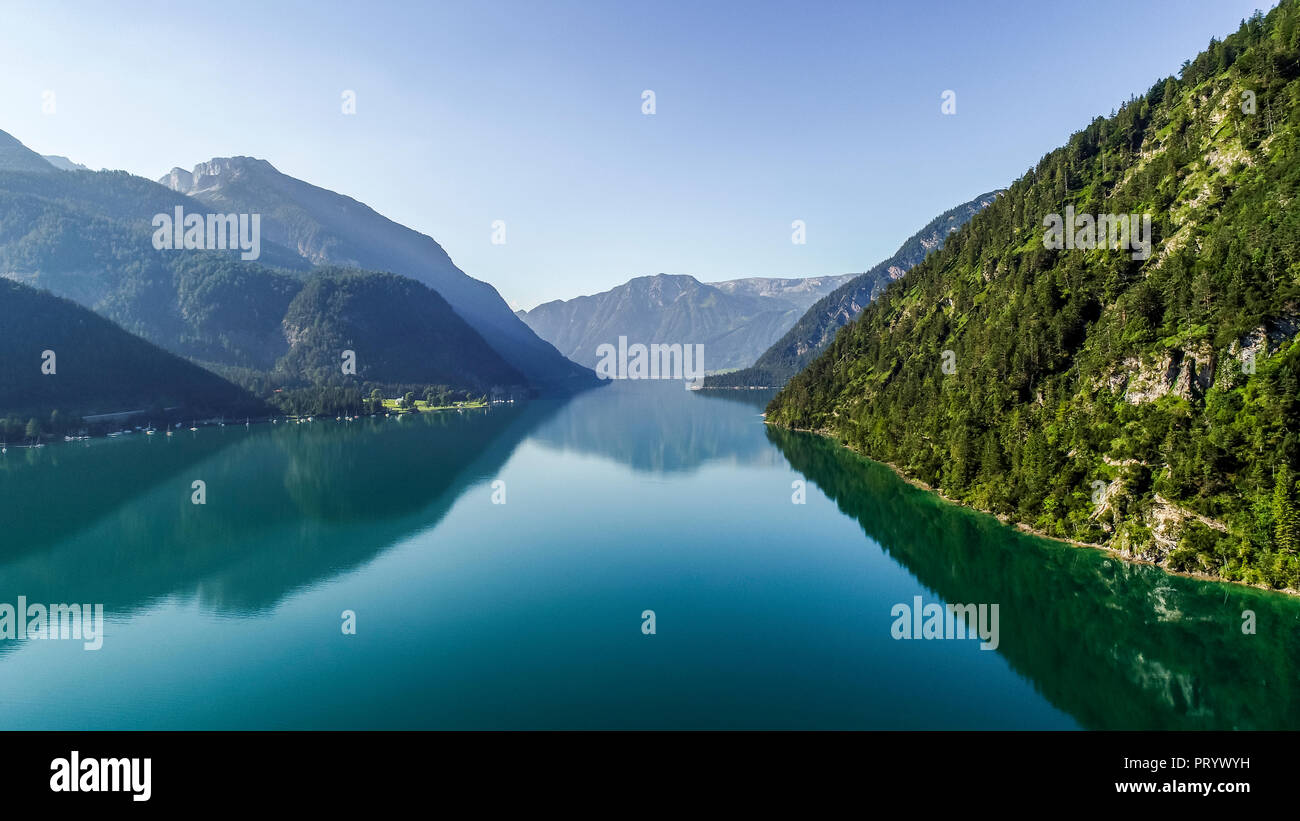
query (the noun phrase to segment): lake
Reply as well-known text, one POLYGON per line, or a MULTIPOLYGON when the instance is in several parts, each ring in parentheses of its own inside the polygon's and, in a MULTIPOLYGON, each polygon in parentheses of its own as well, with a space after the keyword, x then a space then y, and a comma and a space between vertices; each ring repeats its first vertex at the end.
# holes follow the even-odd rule
POLYGON ((100 650, 74 640, 0 640, 0 729, 381 729, 418 728, 1300 729, 1300 600, 1267 591, 1190 579, 1020 533, 987 516, 951 506, 822 437, 766 428, 760 414, 770 392, 690 392, 678 384, 624 382, 571 398, 388 418, 214 427, 8 450, 0 463, 0 602, 103 603, 107 621, 100 650), (923 603, 997 605, 997 647, 983 650, 979 638, 894 638, 918 596, 923 603), (193 504, 194 481, 204 482, 205 504, 193 504), (344 633, 344 610, 354 613, 355 634, 344 633))

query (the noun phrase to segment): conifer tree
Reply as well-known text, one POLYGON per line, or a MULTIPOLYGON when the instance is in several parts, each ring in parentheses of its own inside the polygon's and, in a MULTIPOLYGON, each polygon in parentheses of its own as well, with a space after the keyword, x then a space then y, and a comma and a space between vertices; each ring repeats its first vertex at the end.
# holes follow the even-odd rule
POLYGON ((1289 468, 1284 465, 1276 472, 1273 499, 1274 539, 1276 548, 1283 552, 1294 554, 1300 546, 1300 515, 1297 511, 1295 501, 1295 492, 1289 468))

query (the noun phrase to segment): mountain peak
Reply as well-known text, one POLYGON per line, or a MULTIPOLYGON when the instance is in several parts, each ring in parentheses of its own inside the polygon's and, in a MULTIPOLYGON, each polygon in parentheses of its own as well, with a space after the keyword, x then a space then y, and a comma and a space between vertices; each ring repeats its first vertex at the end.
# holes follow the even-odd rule
POLYGON ((249 171, 267 171, 279 173, 267 160, 247 156, 236 156, 232 157, 217 157, 194 166, 192 172, 176 166, 157 181, 180 193, 190 195, 219 185, 223 181, 249 171))

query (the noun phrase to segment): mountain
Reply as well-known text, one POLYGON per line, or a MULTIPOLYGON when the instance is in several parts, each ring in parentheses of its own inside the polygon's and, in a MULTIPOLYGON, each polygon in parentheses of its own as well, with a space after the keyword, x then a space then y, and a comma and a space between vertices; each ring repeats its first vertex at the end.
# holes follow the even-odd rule
POLYGON ((575 362, 593 367, 600 360, 596 353, 599 344, 617 344, 619 336, 627 336, 629 343, 703 344, 706 369, 711 372, 744 366, 781 335, 817 298, 855 275, 815 277, 804 279, 750 278, 705 284, 690 276, 660 274, 635 278, 622 285, 600 294, 550 302, 518 314, 532 329, 575 362))
POLYGON ((520 321, 493 287, 463 273, 434 239, 390 220, 357 200, 285 175, 264 160, 247 157, 218 158, 195 166, 192 172, 176 167, 159 182, 220 212, 260 213, 265 239, 293 250, 310 263, 385 271, 407 276, 432 288, 511 365, 535 385, 549 391, 562 392, 597 384, 596 374, 569 361, 520 321))
POLYGON ((855 274, 786 278, 764 277, 752 277, 707 283, 713 287, 729 294, 739 294, 760 297, 768 297, 787 301, 795 306, 812 304, 819 298, 854 278, 855 274))
POLYGON ((0 414, 11 418, 4 424, 7 441, 12 443, 25 435, 25 425, 31 416, 44 423, 56 409, 64 417, 154 409, 159 425, 165 421, 161 408, 183 408, 184 416, 201 416, 208 412, 257 413, 266 407, 251 395, 227 381, 120 328, 108 320, 75 303, 13 281, 0 278, 0 414), (48 361, 54 373, 44 372, 48 361), (44 352, 53 351, 52 361, 44 352))
POLYGON ((931 486, 951 498, 1057 537, 1101 545, 1178 570, 1275 587, 1300 587, 1300 341, 1300 0, 1283 0, 1266 16, 1257 14, 1147 91, 1069 138, 872 304, 774 398, 766 414, 772 424, 820 431, 931 486))
MULTIPOLYGON (((201 203, 148 180, 120 171, 60 173, 42 159, 40 171, 0 172, 0 273, 16 276, 104 313, 134 332, 170 347, 143 329, 128 326, 137 321, 152 328, 177 327, 176 307, 161 303, 167 292, 176 290, 171 268, 179 261, 205 255, 238 258, 238 254, 194 251, 156 251, 153 247, 153 218, 159 214, 172 215, 178 206, 188 213, 206 214, 208 209, 201 203)), ((257 267, 307 272, 312 265, 288 249, 263 240, 257 267)), ((0 131, 0 141, 12 138, 0 131)))
POLYGON ((992 191, 941 214, 909 238, 894 254, 865 273, 852 278, 812 305, 786 333, 762 353, 752 365, 735 372, 706 378, 704 387, 780 387, 828 346, 841 327, 852 321, 892 282, 898 279, 932 251, 941 248, 946 238, 993 201, 1000 191, 992 191))
POLYGON ((73 162, 69 158, 58 155, 41 155, 44 160, 57 169, 67 171, 83 171, 90 170, 84 165, 73 162))
POLYGON ((155 344, 216 371, 265 396, 279 387, 303 388, 328 383, 349 387, 359 401, 363 381, 386 385, 442 385, 481 393, 494 386, 510 390, 526 383, 438 294, 419 282, 384 273, 356 271, 347 279, 331 268, 316 268, 296 253, 263 238, 258 261, 243 261, 239 250, 155 250, 152 220, 158 214, 209 212, 207 205, 153 182, 122 172, 57 172, 43 160, 44 170, 0 172, 0 274, 72 299, 155 344), (342 350, 357 351, 356 378, 343 379, 342 350), (422 320, 410 312, 417 309, 428 311, 422 320))
POLYGON ((13 171, 43 173, 51 173, 56 169, 40 155, 24 146, 21 142, 4 132, 0 130, 0 172, 7 171, 13 171))
POLYGON ((351 269, 320 269, 309 278, 287 307, 281 323, 289 348, 276 367, 285 372, 306 374, 315 381, 326 381, 340 371, 340 350, 351 349, 357 353, 357 376, 379 383, 460 384, 482 390, 495 386, 523 385, 524 377, 511 367, 433 290, 411 279, 390 274, 372 274, 351 269))

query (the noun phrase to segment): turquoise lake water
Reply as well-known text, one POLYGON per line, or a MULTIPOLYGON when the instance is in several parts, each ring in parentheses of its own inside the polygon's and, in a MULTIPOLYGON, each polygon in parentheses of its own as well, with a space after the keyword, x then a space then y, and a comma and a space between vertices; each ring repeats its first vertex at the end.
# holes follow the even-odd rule
POLYGON ((0 640, 0 729, 549 728, 1178 728, 1300 728, 1300 600, 1265 591, 1189 579, 1021 534, 986 516, 949 506, 825 439, 766 428, 760 414, 769 393, 705 394, 674 384, 617 383, 570 399, 349 422, 214 427, 10 450, 0 459, 0 601, 103 603, 107 622, 102 649, 88 652, 75 640, 0 640), (999 605, 998 648, 983 651, 977 639, 894 639, 894 607, 922 602, 999 605), (195 479, 206 484, 206 504, 191 503, 195 479), (1241 632, 1245 610, 1255 612, 1256 634, 1241 632), (355 636, 341 630, 346 610, 355 612, 355 636), (655 634, 642 632, 645 610, 654 610, 655 634), (796 481, 804 484, 806 503, 792 503, 796 481))

